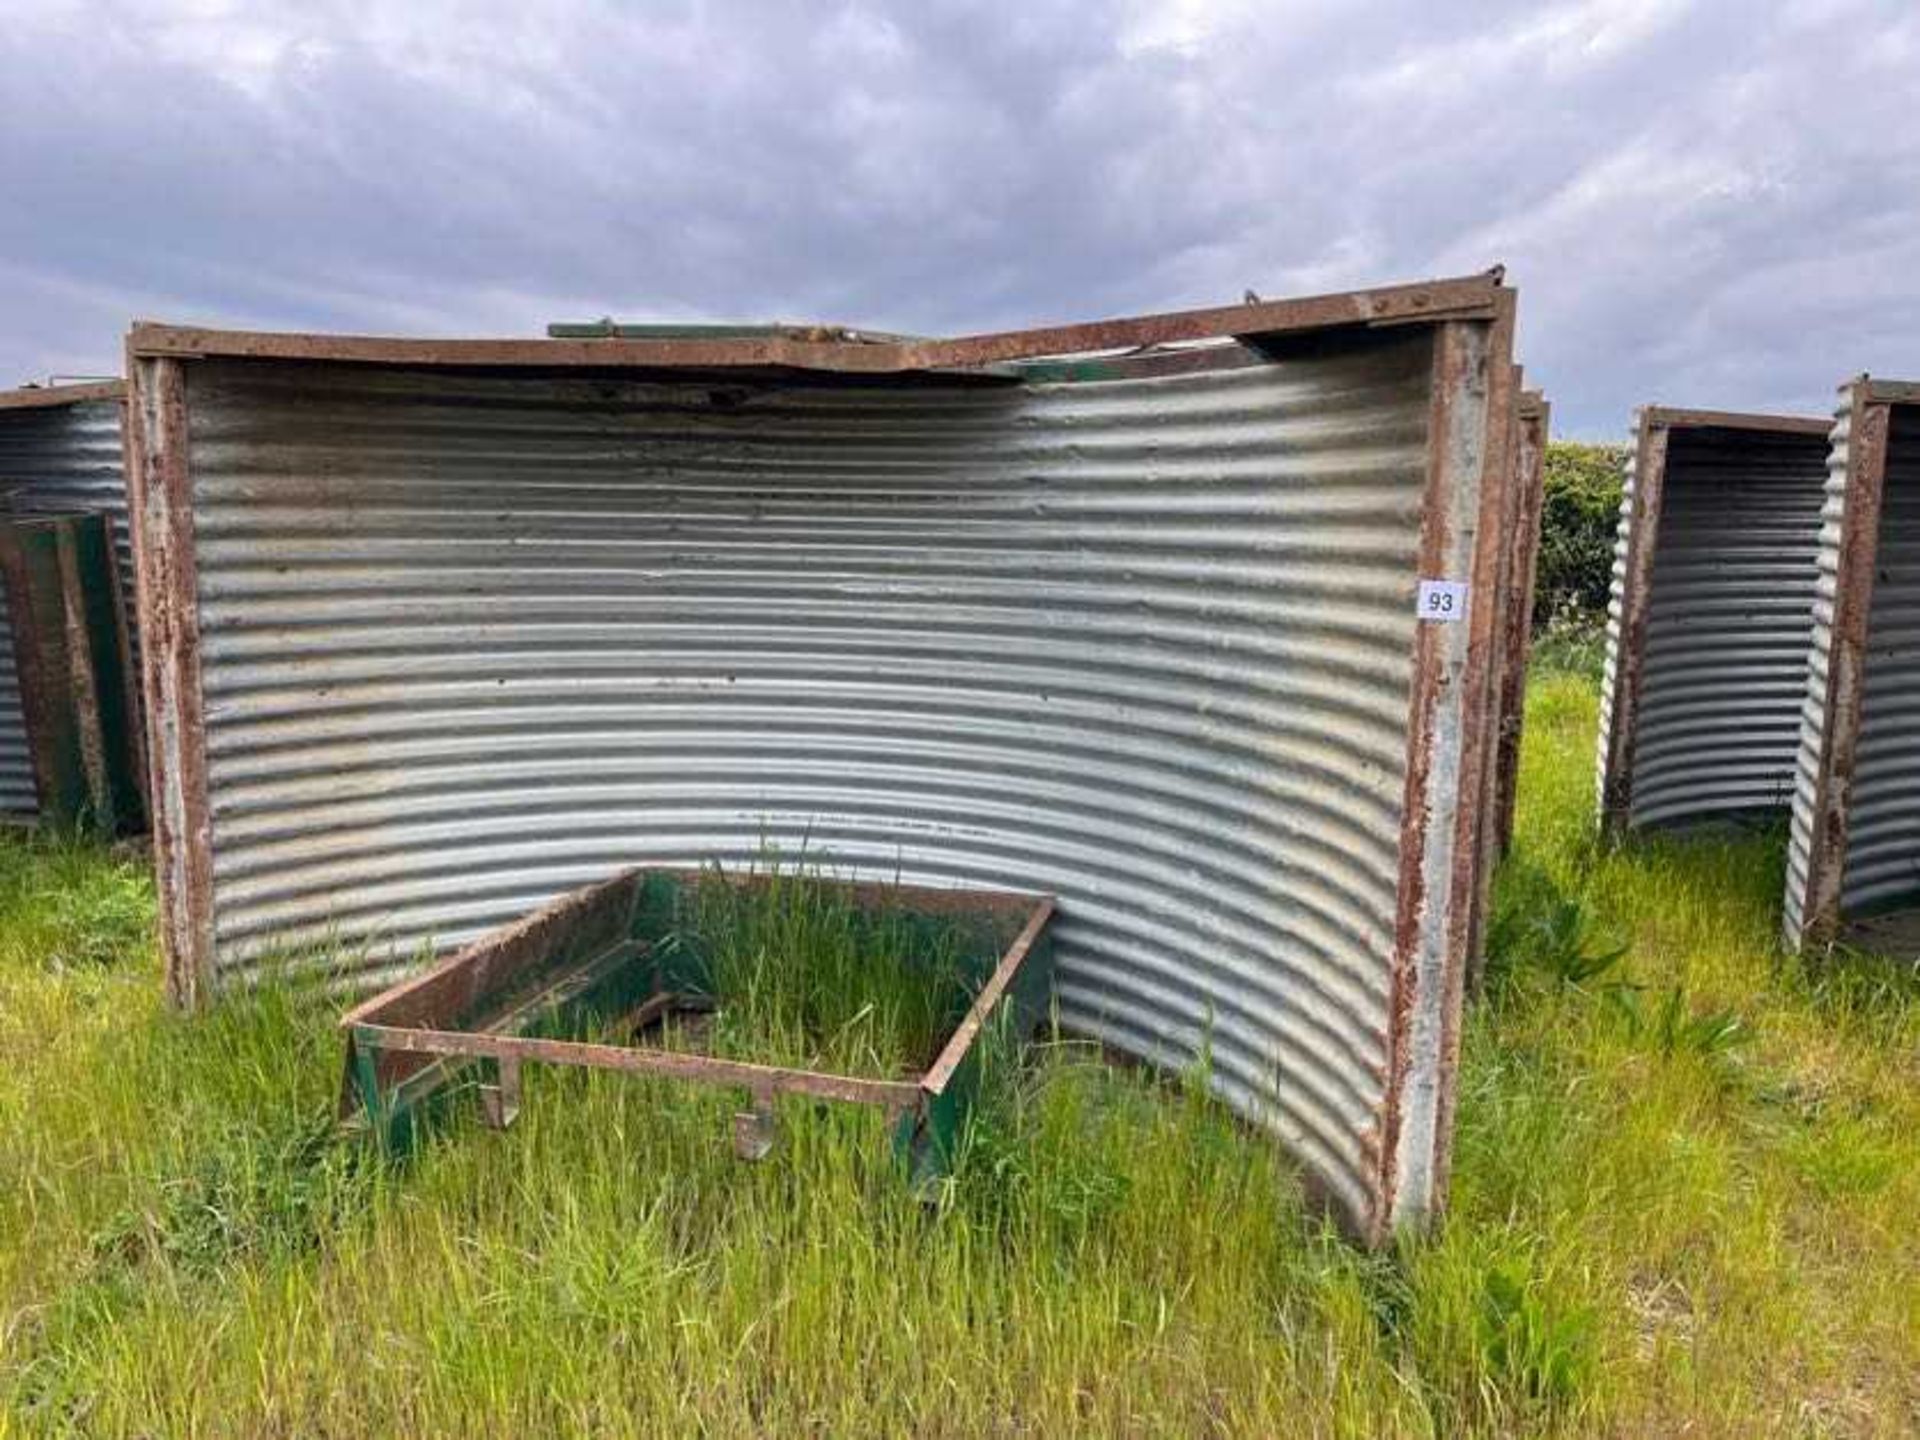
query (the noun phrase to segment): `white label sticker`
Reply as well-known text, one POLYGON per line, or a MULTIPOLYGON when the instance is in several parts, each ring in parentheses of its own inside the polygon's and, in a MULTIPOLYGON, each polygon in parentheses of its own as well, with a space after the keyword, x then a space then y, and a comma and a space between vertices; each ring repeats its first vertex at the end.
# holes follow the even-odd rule
POLYGON ((1464 582, 1423 579, 1419 582, 1416 609, 1419 620, 1440 623, 1457 622, 1465 618, 1469 585, 1464 582))

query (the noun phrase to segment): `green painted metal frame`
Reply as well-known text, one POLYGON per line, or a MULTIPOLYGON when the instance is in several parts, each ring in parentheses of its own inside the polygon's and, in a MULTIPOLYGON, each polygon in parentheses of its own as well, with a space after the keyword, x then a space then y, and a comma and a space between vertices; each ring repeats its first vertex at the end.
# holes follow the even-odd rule
POLYGON ((145 829, 144 779, 124 601, 121 595, 110 519, 98 512, 10 516, 0 519, 0 582, 5 584, 9 621, 41 822, 63 828, 90 828, 110 836, 145 829))
MULTIPOLYGON (((997 1025, 1024 1041, 1044 1019, 1051 993, 1053 897, 1002 891, 955 891, 903 885, 822 880, 864 910, 892 909, 931 923, 964 924, 979 985, 970 1007, 925 1073, 910 1079, 851 1076, 758 1064, 637 1044, 618 1044, 566 1038, 590 1027, 627 1035, 672 1011, 707 1008, 715 999, 703 957, 685 941, 679 918, 695 887, 713 873, 673 868, 634 869, 569 894, 347 1012, 339 1022, 347 1040, 339 1103, 342 1120, 365 1121, 387 1149, 403 1153, 461 1073, 477 1065, 492 1073, 479 1087, 484 1117, 495 1128, 511 1124, 519 1109, 521 1065, 531 1062, 652 1074, 747 1091, 753 1107, 735 1117, 736 1149, 754 1159, 771 1147, 773 1097, 786 1093, 875 1106, 887 1113, 894 1151, 917 1184, 932 1180, 947 1170, 980 1078, 983 1032, 997 1025)), ((764 885, 766 877, 727 877, 735 885, 764 885)))

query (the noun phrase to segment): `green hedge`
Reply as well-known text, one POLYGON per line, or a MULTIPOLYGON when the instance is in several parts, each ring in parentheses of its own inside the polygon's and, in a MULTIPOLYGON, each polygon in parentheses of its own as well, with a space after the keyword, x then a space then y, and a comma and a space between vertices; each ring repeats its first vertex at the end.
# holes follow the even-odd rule
POLYGON ((1626 447, 1553 441, 1548 448, 1545 469, 1540 551, 1534 603, 1534 621, 1537 628, 1558 615, 1597 619, 1605 615, 1627 454, 1626 447))

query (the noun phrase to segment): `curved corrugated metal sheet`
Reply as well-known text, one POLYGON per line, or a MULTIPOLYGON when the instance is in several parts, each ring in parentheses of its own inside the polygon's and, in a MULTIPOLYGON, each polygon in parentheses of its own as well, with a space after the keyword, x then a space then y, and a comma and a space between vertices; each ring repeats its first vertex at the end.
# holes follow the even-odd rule
POLYGON ((1215 1087, 1237 1108, 1280 1132, 1354 1215, 1373 1206, 1389 1029, 1433 331, 1348 333, 1309 357, 1147 378, 999 386, 752 386, 199 361, 187 371, 218 964, 243 973, 269 945, 339 933, 390 957, 456 944, 623 864, 747 859, 768 843, 842 869, 1057 893, 1062 1021, 1169 1066, 1210 1056, 1215 1087))
MULTIPOLYGON (((92 399, 76 403, 0 409, 0 493, 8 503, 34 510, 102 511, 112 515, 124 594, 130 611, 134 594, 118 400, 92 399)), ((15 663, 8 646, 0 644, 8 652, 0 661, 0 812, 25 817, 35 815, 38 805, 15 663)), ((5 633, 5 598, 0 593, 0 637, 5 633)))
POLYGON ((120 401, 98 399, 65 405, 0 410, 0 488, 34 510, 101 511, 112 517, 124 593, 131 598, 133 581, 122 446, 120 401))
POLYGON ((1803 690, 1788 849, 1783 924, 1789 948, 1799 948, 1813 876, 1817 815, 1823 805, 1821 775, 1827 742, 1828 697, 1831 691, 1835 612, 1839 590, 1839 567, 1845 523, 1853 442, 1853 410, 1850 390, 1840 403, 1830 435, 1828 466, 1824 483, 1812 627, 1803 690))
POLYGON ((1596 812, 1604 825, 1612 808, 1610 790, 1619 788, 1610 778, 1617 763, 1614 757, 1625 730, 1618 713, 1627 691, 1626 659, 1628 651, 1626 636, 1628 577, 1639 497, 1643 426, 1636 417, 1636 441, 1626 466, 1611 570, 1597 731, 1596 812))
MULTIPOLYGON (((1636 695, 1611 697, 1610 724, 1631 728, 1600 753, 1605 793, 1607 765, 1625 766, 1626 821, 1633 826, 1688 823, 1739 813, 1786 809, 1791 801, 1815 589, 1827 438, 1802 423, 1771 428, 1757 421, 1739 427, 1676 423, 1666 427, 1658 499, 1639 519, 1652 550, 1645 586, 1636 695)), ((1616 688, 1625 672, 1623 626, 1609 627, 1608 671, 1616 688)), ((1616 560, 1616 576, 1625 575, 1624 552, 1616 560)))
POLYGON ((0 816, 23 820, 37 815, 39 806, 35 777, 33 771, 17 663, 12 645, 4 640, 7 610, 4 592, 0 592, 0 816))
POLYGON ((1670 432, 1655 549, 1633 758, 1631 824, 1686 822, 1731 812, 1786 808, 1790 803, 1815 585, 1827 441, 1820 435, 1691 427, 1670 432))
POLYGON ((1901 405, 1891 409, 1868 623, 1858 739, 1849 798, 1840 906, 1848 918, 1920 904, 1920 408, 1901 405))

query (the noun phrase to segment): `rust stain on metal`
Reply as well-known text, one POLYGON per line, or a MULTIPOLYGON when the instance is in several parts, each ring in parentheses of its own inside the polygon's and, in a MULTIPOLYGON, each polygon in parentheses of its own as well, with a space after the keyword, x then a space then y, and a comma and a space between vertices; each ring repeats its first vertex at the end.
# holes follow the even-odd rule
MULTIPOLYGON (((742 1088, 753 1098, 741 1153, 758 1159, 772 1135, 771 1103, 778 1094, 793 1094, 878 1107, 892 1120, 912 1114, 918 1127, 950 1114, 952 1101, 940 1103, 988 1021, 1035 972, 1035 950, 1056 910, 1053 896, 1001 892, 950 892, 922 886, 827 882, 862 906, 901 905, 918 914, 951 913, 994 918, 998 936, 1012 934, 962 1020, 924 1073, 907 1079, 831 1073, 638 1044, 618 1044, 521 1033, 531 1016, 583 993, 586 976, 614 974, 613 966, 648 966, 653 931, 640 919, 649 886, 664 879, 681 889, 702 882, 701 871, 630 870, 562 897, 472 945, 433 969, 351 1009, 338 1021, 350 1044, 339 1098, 342 1119, 364 1110, 383 1112, 398 1086, 445 1061, 497 1061, 500 1079, 482 1092, 491 1123, 505 1125, 518 1105, 518 1068, 530 1062, 663 1076, 693 1083, 742 1088), (372 1088, 355 1076, 372 1076, 372 1088)), ((654 969, 650 994, 627 1008, 614 1033, 623 1033, 675 1009, 710 1007, 712 996, 682 996, 654 969)), ((767 883, 764 877, 725 877, 750 888, 767 883)))
POLYGON ((75 384, 26 386, 0 392, 0 410, 45 408, 105 400, 125 400, 125 385, 121 380, 75 384))
MULTIPOLYGON (((108 762, 96 683, 96 661, 87 616, 83 583, 72 533, 63 529, 57 536, 57 561, 60 573, 63 623, 70 674, 65 678, 73 696, 82 765, 88 778, 90 793, 99 797, 109 793, 108 762)), ((109 566, 105 574, 111 581, 113 566, 109 566)))
POLYGON ((549 949, 561 935, 584 930, 591 936, 611 935, 628 922, 632 905, 629 877, 619 874, 594 885, 574 890, 459 951, 426 970, 348 1009, 338 1022, 345 1028, 376 1020, 401 1025, 460 1013, 474 1005, 502 973, 524 962, 529 955, 549 949))
POLYGON ((193 1008, 204 998, 212 928, 211 836, 199 664, 198 603, 190 482, 184 370, 176 358, 141 359, 128 355, 134 395, 128 414, 128 480, 135 535, 136 572, 143 626, 142 669, 150 738, 150 783, 156 881, 161 893, 162 935, 168 996, 180 1008, 193 1008))
MULTIPOLYGON (((1400 876, 1389 1016, 1389 1074, 1380 1119, 1381 1178, 1371 1228, 1376 1234, 1385 1226, 1394 1180, 1391 1157, 1399 1140, 1401 1095, 1407 1064, 1409 1017, 1415 999, 1414 966, 1427 901, 1424 868, 1426 838, 1431 819, 1430 776, 1435 712, 1445 680, 1438 655, 1440 636, 1432 627, 1416 628, 1400 853, 1400 876)), ((1448 327, 1437 337, 1429 425, 1429 467, 1422 509, 1419 573, 1434 574, 1450 548, 1450 522, 1445 503, 1450 474, 1442 442, 1464 383, 1464 361, 1455 331, 1448 327)))
POLYGON ((931 1094, 943 1093, 954 1072, 966 1057, 978 1033, 985 1024, 1054 913, 1055 903, 1051 897, 1043 897, 1033 908, 1025 926, 1007 950, 940 1054, 923 1078, 922 1085, 931 1094))
MULTIPOLYGON (((1486 897, 1476 840, 1491 824, 1486 808, 1491 791, 1483 779, 1497 760, 1498 738, 1488 720, 1496 695, 1495 659, 1503 608, 1486 603, 1468 617, 1471 629, 1461 702, 1462 748, 1454 829, 1453 870, 1441 998, 1441 1047, 1432 1184, 1435 1216, 1443 1209, 1450 1181, 1465 980, 1472 941, 1486 897)), ((1516 404, 1518 372, 1512 364, 1518 297, 1505 291, 1489 336, 1479 477, 1471 583, 1498 598, 1507 537, 1509 486, 1487 485, 1486 477, 1511 477, 1514 464, 1507 450, 1518 438, 1508 419, 1516 404)))
POLYGON ((922 343, 916 357, 925 368, 963 367, 1048 354, 1067 354, 1167 344, 1226 335, 1246 337, 1405 319, 1431 319, 1441 316, 1491 316, 1502 293, 1491 275, 1380 290, 1239 305, 1054 328, 922 343))
MULTIPOLYGON (((0 581, 7 591, 7 610, 12 632, 7 641, 12 647, 21 703, 29 734, 50 733, 56 726, 52 715, 59 703, 60 677, 48 674, 43 649, 32 638, 33 596, 25 566, 11 562, 0 566, 0 581)), ((55 757, 48 746, 30 743, 28 749, 36 790, 43 801, 60 786, 55 757)))
MULTIPOLYGON (((455 953, 445 961, 349 1010, 339 1023, 344 1029, 372 1023, 430 1029, 455 1023, 473 1014, 503 978, 570 939, 577 944, 606 945, 623 933, 631 917, 633 898, 627 876, 618 876, 562 896, 512 924, 455 953)), ((385 1047, 377 1061, 382 1084, 398 1084, 429 1064, 430 1056, 395 1053, 398 1047, 385 1047)), ((343 1088, 342 1106, 351 1106, 351 1093, 343 1088)))
POLYGON ((1531 648, 1533 599, 1536 588, 1544 494, 1545 455, 1550 434, 1550 407, 1539 391, 1523 392, 1519 401, 1520 432, 1517 459, 1518 509, 1511 531, 1510 585, 1514 596, 1509 609, 1502 682, 1500 747, 1494 821, 1496 859, 1510 848, 1514 829, 1518 779, 1525 720, 1525 686, 1531 648))
POLYGON ((788 336, 702 340, 423 340, 303 334, 265 334, 136 323, 129 338, 129 357, 238 357, 382 364, 693 369, 779 368, 875 375, 928 371, 963 371, 1006 361, 1129 349, 1230 336, 1254 336, 1345 326, 1449 318, 1490 318, 1502 293, 1496 276, 1484 275, 1350 293, 1220 307, 954 339, 847 343, 788 336))
POLYGON ((1920 405, 1920 382, 1895 381, 1876 379, 1870 376, 1862 376, 1858 383, 1862 387, 1860 392, 1866 404, 1875 405, 1920 405))
POLYGON ((676 1051, 474 1031, 453 1031, 385 1025, 367 1020, 352 1027, 356 1041, 383 1049, 424 1056, 494 1058, 659 1075, 695 1082, 745 1087, 757 1093, 794 1093, 854 1103, 884 1106, 917 1103, 920 1087, 914 1082, 851 1077, 676 1051))
POLYGON ((1508 753, 1503 743, 1509 720, 1509 684, 1517 650, 1513 637, 1516 612, 1530 604, 1530 595, 1517 592, 1514 581, 1520 562, 1519 520, 1523 504, 1520 490, 1524 478, 1520 465, 1522 422, 1519 400, 1523 379, 1521 367, 1513 366, 1503 462, 1498 473, 1500 496, 1499 532, 1502 536, 1496 592, 1501 598, 1490 659, 1490 698, 1488 722, 1495 735, 1495 761, 1483 770, 1482 828, 1475 842, 1479 856, 1478 890, 1469 931, 1466 984, 1477 991, 1485 963, 1485 933, 1491 901, 1493 874, 1503 847, 1497 824, 1500 796, 1505 780, 1502 767, 1508 753))
POLYGON ((1733 412, 1650 405, 1640 410, 1640 424, 1657 428, 1705 428, 1805 434, 1824 437, 1830 429, 1830 422, 1816 417, 1755 412, 1733 412))
POLYGON ((1839 934, 1844 865, 1866 677, 1866 653, 1891 427, 1891 404, 1875 395, 1875 383, 1863 377, 1853 383, 1847 463, 1847 494, 1833 602, 1821 763, 1814 796, 1814 841, 1807 856, 1806 899, 1802 909, 1801 945, 1815 947, 1829 943, 1839 934))
POLYGON ((1424 503, 1420 553, 1422 575, 1439 576, 1459 549, 1455 515, 1463 487, 1473 486, 1470 630, 1463 666, 1448 674, 1446 627, 1422 624, 1416 632, 1388 1047, 1390 1070, 1380 1115, 1380 1179, 1369 1239, 1376 1243, 1393 1227, 1401 1175, 1398 1163, 1413 1056, 1415 1009, 1430 1004, 1439 1010, 1439 1049, 1430 1213, 1437 1214, 1445 1195, 1464 974, 1476 900, 1484 765, 1491 762, 1492 740, 1483 722, 1491 690, 1490 660, 1497 635, 1505 440, 1511 424, 1514 298, 1505 291, 1485 349, 1476 355, 1464 322, 1442 325, 1437 339, 1430 430, 1430 467, 1424 503), (1434 764, 1444 711, 1452 707, 1460 744, 1451 815, 1439 800, 1434 764), (1441 908, 1439 996, 1421 996, 1420 953, 1436 907, 1441 908), (1426 873, 1430 834, 1452 821, 1451 860, 1442 895, 1432 894, 1426 873), (1465 470, 1446 441, 1475 405, 1479 407, 1479 467, 1465 470))
POLYGON ((108 836, 143 827, 143 800, 135 794, 144 782, 129 736, 135 716, 125 706, 129 667, 119 615, 111 605, 115 566, 107 517, 87 510, 52 510, 11 516, 0 527, 0 564, 7 599, 6 616, 24 758, 31 769, 39 819, 60 827, 78 826, 108 836))
POLYGON ((1636 751, 1637 711, 1645 654, 1652 572, 1670 430, 1651 406, 1637 417, 1638 434, 1634 466, 1634 492, 1631 503, 1619 624, 1620 643, 1607 733, 1609 750, 1600 805, 1600 822, 1604 832, 1616 834, 1624 830, 1630 814, 1632 777, 1636 751))

